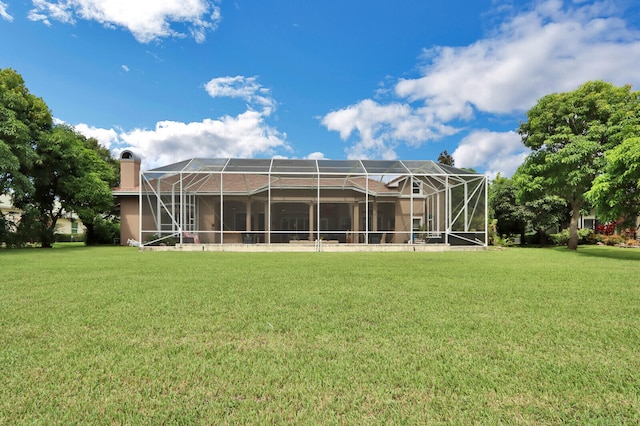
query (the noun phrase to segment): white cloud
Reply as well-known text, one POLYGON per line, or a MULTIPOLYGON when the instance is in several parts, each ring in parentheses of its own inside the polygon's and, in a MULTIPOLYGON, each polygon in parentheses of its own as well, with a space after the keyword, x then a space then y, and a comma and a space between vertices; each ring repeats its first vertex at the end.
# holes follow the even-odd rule
POLYGON ((130 68, 126 65, 123 64, 121 67, 125 72, 129 72, 130 70, 130 68))
POLYGON ((124 148, 132 149, 142 157, 145 168, 151 168, 195 157, 254 157, 261 154, 271 154, 278 150, 288 150, 286 135, 267 125, 259 112, 247 111, 234 117, 226 116, 216 119, 206 119, 200 122, 187 123, 172 121, 163 121, 156 123, 154 130, 136 129, 129 131, 110 129, 101 129, 81 124, 74 126, 76 130, 88 137, 94 137, 104 146, 110 148, 116 156, 124 148))
POLYGON ((247 111, 235 117, 225 116, 219 119, 206 119, 201 122, 184 123, 172 121, 166 121, 158 122, 153 130, 137 129, 120 135, 123 144, 141 154, 147 167, 171 163, 193 157, 244 157, 249 158, 261 154, 270 153, 279 148, 287 148, 283 134, 265 124, 263 116, 259 112, 247 111))
POLYGON ((49 1, 44 0, 33 0, 33 8, 28 14, 29 19, 51 25, 50 19, 71 24, 77 19, 90 20, 98 22, 109 28, 121 27, 129 30, 139 42, 147 43, 160 38, 171 37, 184 37, 185 34, 173 28, 172 24, 186 25, 191 36, 199 43, 205 40, 207 31, 215 30, 221 19, 220 9, 215 0, 60 0, 49 1))
MULTIPOLYGON (((395 99, 385 105, 368 99, 329 113, 322 118, 322 123, 327 129, 339 132, 343 141, 355 135, 347 150, 348 156, 394 158, 396 146, 401 143, 416 147, 423 143, 464 130, 460 126, 471 127, 476 116, 520 116, 535 104, 540 97, 552 92, 573 90, 588 80, 602 79, 620 85, 630 83, 638 86, 640 79, 640 32, 630 28, 610 1, 564 7, 566 1, 548 0, 535 3, 535 7, 508 17, 486 37, 470 45, 460 47, 438 46, 425 50, 422 59, 425 63, 418 78, 398 80, 394 89, 395 99)), ((467 145, 461 144, 459 155, 467 161, 470 141, 465 139, 467 145)), ((479 167, 485 160, 477 156, 477 163, 467 163, 467 167, 479 167)), ((519 144, 519 139, 512 134, 508 143, 519 144)))
POLYGON ((263 107, 265 115, 269 115, 276 104, 270 94, 270 90, 261 86, 257 81, 257 77, 232 76, 225 76, 212 79, 205 85, 205 89, 212 98, 221 97, 229 97, 242 99, 250 104, 256 104, 263 107))
POLYGON ((45 0, 32 0, 34 8, 28 12, 28 18, 33 21, 41 21, 48 26, 51 26, 51 22, 49 21, 49 17, 62 23, 71 24, 75 23, 72 11, 69 10, 69 5, 52 2, 48 2, 45 0))
POLYGON ((342 139, 347 140, 354 134, 358 135, 358 140, 346 150, 348 158, 369 158, 396 159, 394 148, 400 141, 414 146, 424 140, 434 139, 456 133, 455 129, 434 120, 433 111, 428 108, 421 108, 415 109, 407 104, 393 103, 386 105, 382 105, 372 100, 368 99, 343 109, 329 113, 322 118, 322 123, 327 129, 339 132, 342 139))
POLYGON ((454 112, 453 116, 464 116, 455 112, 471 107, 479 111, 501 114, 528 110, 541 96, 552 92, 572 90, 588 80, 601 79, 621 84, 640 81, 634 70, 640 66, 640 34, 628 28, 622 19, 608 15, 603 3, 564 10, 560 0, 551 0, 539 4, 535 9, 517 16, 506 22, 490 37, 464 47, 436 47, 425 51, 424 56, 428 63, 423 69, 423 77, 403 80, 396 85, 396 94, 411 101, 423 101, 440 109, 445 108, 454 112))
POLYGON ((313 152, 304 157, 307 159, 318 160, 322 160, 327 159, 324 154, 325 153, 319 152, 313 152))
POLYGON ((2 2, 0 2, 0 17, 10 22, 13 20, 13 17, 8 13, 7 8, 8 10, 8 6, 6 3, 2 2))
POLYGON ((81 123, 74 126, 73 125, 74 129, 83 135, 90 138, 95 138, 100 144, 106 148, 111 149, 117 146, 120 140, 119 137, 119 131, 112 128, 110 129, 97 128, 83 123, 81 123))
POLYGON ((529 149, 524 146, 518 133, 514 131, 506 132, 494 132, 486 130, 479 130, 473 132, 461 140, 457 149, 452 153, 456 167, 471 168, 480 168, 486 171, 492 179, 499 173, 503 176, 511 176, 529 153, 529 149))

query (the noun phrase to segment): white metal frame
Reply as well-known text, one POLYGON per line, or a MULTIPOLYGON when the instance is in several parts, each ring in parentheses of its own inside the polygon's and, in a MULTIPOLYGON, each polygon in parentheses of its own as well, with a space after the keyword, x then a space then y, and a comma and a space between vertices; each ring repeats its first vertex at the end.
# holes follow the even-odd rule
MULTIPOLYGON (((344 188, 349 181, 354 189, 353 179, 364 178, 364 211, 358 208, 358 218, 352 211, 351 228, 364 213, 364 230, 357 229, 365 244, 370 244, 370 234, 377 231, 377 211, 373 216, 374 224, 370 223, 369 208, 378 202, 378 195, 370 187, 370 182, 377 181, 387 183, 397 180, 408 186, 408 192, 401 186, 395 199, 409 199, 408 225, 403 230, 397 222, 390 234, 401 234, 410 233, 409 243, 413 242, 413 223, 415 202, 422 203, 422 221, 426 226, 426 232, 429 237, 447 244, 479 245, 486 246, 488 239, 488 212, 487 203, 488 180, 486 175, 443 166, 433 162, 423 162, 432 169, 428 171, 413 170, 401 161, 395 162, 396 168, 388 172, 378 170, 370 171, 366 165, 366 160, 351 163, 358 170, 334 172, 320 170, 321 160, 307 160, 307 164, 316 164, 312 171, 274 171, 274 159, 270 160, 268 170, 253 172, 249 170, 231 171, 225 170, 232 160, 228 159, 216 170, 183 167, 185 162, 177 163, 175 171, 169 166, 158 169, 140 172, 139 209, 139 240, 145 244, 155 244, 171 236, 184 244, 184 233, 218 233, 218 244, 225 244, 225 198, 232 196, 225 192, 225 176, 235 174, 250 175, 266 176, 266 187, 261 192, 266 198, 264 233, 266 244, 272 244, 272 237, 276 231, 272 230, 273 188, 274 180, 297 176, 316 177, 315 200, 309 198, 310 206, 316 208, 313 232, 316 241, 321 241, 323 232, 321 224, 322 186, 322 178, 339 177, 344 179, 344 188), (212 176, 219 176, 219 213, 217 229, 199 229, 200 196, 206 185, 210 183, 212 176), (152 212, 154 223, 153 229, 143 229, 143 216, 145 208, 152 212), (171 226, 171 233, 163 229, 163 213, 171 226), (414 194, 414 184, 417 180, 422 194, 414 194), (480 226, 471 227, 473 220, 477 225, 481 214, 482 220, 480 226), (170 199, 169 203, 163 201, 163 196, 170 199)), ((252 194, 248 193, 250 203, 252 194)))

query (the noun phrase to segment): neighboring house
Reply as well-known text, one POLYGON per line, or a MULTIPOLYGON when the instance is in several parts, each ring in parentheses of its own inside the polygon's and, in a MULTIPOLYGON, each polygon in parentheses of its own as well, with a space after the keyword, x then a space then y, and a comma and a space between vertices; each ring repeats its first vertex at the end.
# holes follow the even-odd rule
POLYGON ((321 240, 347 244, 392 244, 425 243, 478 246, 487 246, 487 176, 429 161, 326 160, 262 159, 192 159, 142 172, 140 158, 127 149, 121 153, 121 186, 113 189, 121 213, 121 245, 133 239, 147 245, 165 242, 215 244, 269 244, 316 241, 321 240))
MULTIPOLYGON (((56 226, 56 233, 59 234, 80 235, 85 233, 86 229, 75 213, 71 213, 63 212, 62 216, 58 219, 56 226)), ((0 211, 11 225, 13 232, 19 222, 22 214, 21 210, 13 206, 11 198, 9 195, 5 194, 0 196, 0 211)))
POLYGON ((637 239, 638 235, 637 231, 640 227, 640 216, 636 218, 635 224, 635 228, 632 229, 630 228, 625 231, 624 230, 616 229, 616 223, 604 223, 600 221, 593 210, 587 214, 583 215, 579 218, 578 227, 585 229, 590 229, 597 233, 614 233, 623 232, 621 233, 629 232, 635 235, 637 239))
POLYGON ((578 228, 585 229, 591 229, 595 232, 597 228, 601 223, 593 211, 588 214, 580 216, 578 223, 578 228))
POLYGON ((0 197, 0 213, 9 223, 10 230, 13 231, 15 230, 15 226, 20 219, 21 211, 13 206, 10 196, 2 194, 0 197))

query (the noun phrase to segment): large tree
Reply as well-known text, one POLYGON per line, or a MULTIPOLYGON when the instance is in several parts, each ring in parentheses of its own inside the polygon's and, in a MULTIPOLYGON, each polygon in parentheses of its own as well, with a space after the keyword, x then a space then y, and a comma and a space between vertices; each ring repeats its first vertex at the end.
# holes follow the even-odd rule
POLYGON ((76 212, 81 220, 91 220, 100 212, 109 211, 113 203, 110 184, 114 179, 114 169, 101 158, 86 138, 65 125, 56 125, 51 132, 43 134, 37 142, 36 149, 37 158, 30 172, 34 190, 14 199, 16 206, 26 211, 34 208, 39 213, 35 218, 41 241, 43 247, 52 247, 56 226, 59 219, 66 212, 76 212))
POLYGON ((106 212, 111 212, 113 203, 110 188, 117 183, 117 162, 112 159, 108 150, 100 146, 95 139, 88 139, 66 126, 53 126, 51 113, 44 101, 29 92, 21 76, 12 69, 0 70, 0 194, 10 194, 15 205, 23 211, 18 233, 31 239, 36 235, 44 247, 50 247, 53 242, 57 221, 66 212, 75 212, 86 225, 90 234, 95 219, 106 212))
POLYGON ((591 190, 586 194, 587 198, 595 207, 599 217, 604 221, 621 221, 621 225, 633 228, 636 224, 636 219, 640 214, 640 137, 632 137, 625 140, 619 145, 605 153, 606 165, 603 173, 597 177, 591 190))
POLYGON ((550 196, 556 196, 566 201, 571 209, 569 249, 577 250, 578 240, 577 226, 581 210, 585 202, 585 193, 591 189, 595 178, 603 172, 606 164, 604 153, 621 143, 630 131, 629 123, 636 120, 639 93, 631 90, 630 86, 617 87, 603 81, 592 81, 584 84, 574 91, 548 95, 542 98, 527 113, 528 120, 520 124, 519 131, 524 144, 533 150, 514 176, 521 199, 525 202, 550 196))

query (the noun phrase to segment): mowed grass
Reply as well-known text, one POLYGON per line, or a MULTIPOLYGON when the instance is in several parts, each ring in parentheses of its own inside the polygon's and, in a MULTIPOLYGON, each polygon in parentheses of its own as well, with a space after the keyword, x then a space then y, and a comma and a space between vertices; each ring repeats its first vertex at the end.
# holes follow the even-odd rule
POLYGON ((0 250, 0 424, 283 424, 565 423, 640 424, 640 250, 582 246, 577 253, 562 249, 508 249, 503 251, 431 253, 232 253, 138 252, 135 248, 107 247, 97 248, 69 247, 48 250, 0 250))

